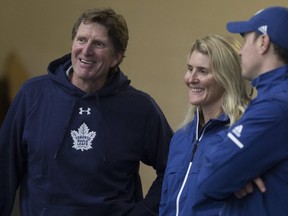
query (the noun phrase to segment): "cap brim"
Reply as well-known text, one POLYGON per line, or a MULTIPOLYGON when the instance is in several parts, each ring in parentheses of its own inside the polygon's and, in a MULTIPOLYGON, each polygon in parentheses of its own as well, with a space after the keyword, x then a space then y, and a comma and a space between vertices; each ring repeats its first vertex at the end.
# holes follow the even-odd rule
POLYGON ((235 22, 228 22, 226 26, 227 30, 232 33, 238 33, 242 34, 248 32, 254 31, 253 27, 251 25, 248 21, 239 21, 235 22))

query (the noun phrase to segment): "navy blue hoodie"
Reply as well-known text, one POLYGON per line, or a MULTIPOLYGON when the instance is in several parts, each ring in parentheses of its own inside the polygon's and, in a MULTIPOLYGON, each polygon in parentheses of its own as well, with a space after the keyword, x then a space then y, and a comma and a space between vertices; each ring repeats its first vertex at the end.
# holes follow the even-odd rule
POLYGON ((48 68, 48 75, 33 78, 24 84, 15 98, 7 114, 0 133, 0 216, 6 216, 10 215, 15 197, 15 193, 20 184, 20 202, 21 216, 77 216, 81 215, 90 216, 155 215, 158 211, 163 175, 166 164, 169 142, 172 135, 172 131, 158 106, 150 96, 130 86, 130 82, 120 70, 113 74, 103 88, 93 93, 88 94, 71 84, 66 74, 67 69, 71 66, 70 54, 51 63, 48 68), (141 183, 138 172, 140 161, 154 168, 157 172, 157 177, 153 183, 145 199, 143 199, 141 183))

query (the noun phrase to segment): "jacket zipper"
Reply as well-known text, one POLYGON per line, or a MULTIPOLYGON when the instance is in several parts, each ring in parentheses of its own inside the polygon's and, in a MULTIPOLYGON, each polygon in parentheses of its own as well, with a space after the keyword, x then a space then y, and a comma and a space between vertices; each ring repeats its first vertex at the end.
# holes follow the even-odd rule
MULTIPOLYGON (((194 145, 193 146, 191 159, 187 170, 185 176, 184 180, 182 184, 179 192, 176 199, 176 216, 179 216, 180 204, 180 198, 187 181, 188 177, 189 174, 191 169, 194 157, 195 154, 198 147, 198 145, 203 136, 208 125, 204 125, 206 126, 204 127, 200 137, 198 139, 198 127, 199 123, 197 122, 196 139, 196 141, 194 145)), ((199 120, 199 115, 198 118, 199 120)))

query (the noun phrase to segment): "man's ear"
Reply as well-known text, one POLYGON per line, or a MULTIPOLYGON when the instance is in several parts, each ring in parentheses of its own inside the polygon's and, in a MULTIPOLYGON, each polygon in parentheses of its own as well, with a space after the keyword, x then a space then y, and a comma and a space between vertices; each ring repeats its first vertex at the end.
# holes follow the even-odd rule
POLYGON ((271 44, 270 43, 270 39, 268 35, 266 34, 262 34, 259 38, 260 51, 262 54, 267 52, 268 51, 271 44))
POLYGON ((119 64, 122 60, 124 56, 124 53, 122 52, 118 52, 116 53, 115 53, 113 57, 114 59, 111 66, 112 68, 119 64))

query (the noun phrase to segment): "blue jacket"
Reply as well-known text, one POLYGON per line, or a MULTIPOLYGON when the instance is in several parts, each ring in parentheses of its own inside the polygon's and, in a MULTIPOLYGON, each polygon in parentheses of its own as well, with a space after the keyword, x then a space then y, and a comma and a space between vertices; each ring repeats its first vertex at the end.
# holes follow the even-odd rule
POLYGON ((49 66, 49 74, 34 78, 26 82, 20 90, 12 104, 0 131, 0 216, 6 216, 10 215, 18 186, 20 185, 20 202, 21 216, 99 216, 154 215, 158 211, 160 199, 162 182, 168 154, 168 148, 172 132, 163 114, 153 99, 148 95, 130 86, 130 81, 119 71, 113 75, 102 90, 89 94, 85 93, 70 83, 65 73, 71 65, 70 54, 52 62, 49 66), (157 172, 157 176, 147 195, 143 200, 141 182, 138 172, 140 161, 154 168, 157 172))
POLYGON ((199 175, 199 187, 202 193, 211 198, 220 200, 227 199, 221 215, 226 216, 288 216, 288 65, 283 67, 273 70, 258 77, 251 82, 257 89, 258 95, 251 103, 241 119, 229 129, 224 142, 220 143, 207 151, 206 156, 207 160, 199 175), (247 183, 259 176, 264 180, 267 189, 266 193, 262 193, 254 186, 255 192, 240 200, 233 195, 233 192, 238 191, 247 183))
POLYGON ((197 110, 194 117, 194 120, 186 126, 175 133, 171 141, 167 167, 165 173, 162 189, 162 193, 160 205, 160 215, 163 216, 213 216, 217 216, 219 213, 223 203, 219 201, 214 201, 203 196, 200 192, 197 185, 197 177, 202 167, 204 160, 203 156, 207 150, 217 143, 223 141, 228 126, 229 120, 227 116, 223 114, 217 119, 211 119, 201 130, 198 123, 199 119, 197 110))

